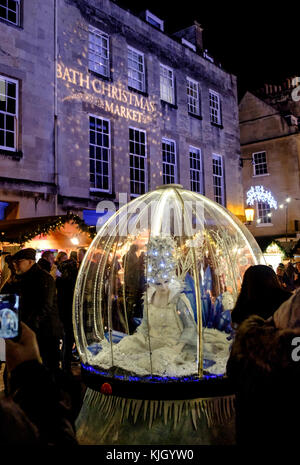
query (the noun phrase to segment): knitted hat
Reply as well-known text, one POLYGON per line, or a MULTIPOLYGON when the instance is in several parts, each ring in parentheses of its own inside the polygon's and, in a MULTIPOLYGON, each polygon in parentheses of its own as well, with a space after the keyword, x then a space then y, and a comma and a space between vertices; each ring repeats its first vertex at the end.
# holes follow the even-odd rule
POLYGON ((31 260, 35 260, 36 258, 36 250, 32 248, 25 248, 15 253, 12 257, 12 261, 15 261, 24 259, 31 260))

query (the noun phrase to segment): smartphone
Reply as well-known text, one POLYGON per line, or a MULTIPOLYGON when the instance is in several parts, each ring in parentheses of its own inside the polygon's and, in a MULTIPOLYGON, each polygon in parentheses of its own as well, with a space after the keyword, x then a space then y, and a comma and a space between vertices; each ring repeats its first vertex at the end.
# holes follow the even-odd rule
POLYGON ((19 295, 15 294, 0 294, 0 338, 17 340, 20 335, 20 323, 19 300, 19 295))

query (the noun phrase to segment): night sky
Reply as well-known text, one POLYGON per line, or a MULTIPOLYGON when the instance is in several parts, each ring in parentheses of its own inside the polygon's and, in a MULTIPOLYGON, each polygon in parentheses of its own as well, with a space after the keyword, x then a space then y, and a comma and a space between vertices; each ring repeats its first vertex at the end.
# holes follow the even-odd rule
POLYGON ((295 6, 296 2, 283 2, 279 3, 259 1, 232 3, 227 2, 217 3, 210 0, 206 2, 189 0, 180 3, 170 0, 142 0, 138 1, 122 0, 117 0, 116 3, 136 14, 147 9, 165 21, 165 32, 170 34, 193 24, 194 20, 201 24, 204 30, 203 34, 204 46, 213 57, 222 64, 225 70, 234 74, 238 77, 238 88, 240 97, 247 90, 259 88, 266 82, 271 83, 279 83, 287 77, 300 76, 300 6, 295 6))

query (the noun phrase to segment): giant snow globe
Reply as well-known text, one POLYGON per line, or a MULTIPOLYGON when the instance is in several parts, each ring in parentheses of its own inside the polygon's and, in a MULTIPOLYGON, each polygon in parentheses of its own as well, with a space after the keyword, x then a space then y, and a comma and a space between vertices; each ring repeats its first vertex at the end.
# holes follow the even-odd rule
POLYGON ((76 345, 81 359, 83 379, 88 387, 77 423, 77 435, 82 444, 228 444, 234 443, 234 397, 225 374, 226 366, 232 340, 231 311, 234 306, 245 270, 251 265, 263 263, 262 253, 253 237, 242 223, 225 208, 203 196, 184 189, 178 185, 165 185, 133 200, 119 209, 100 229, 83 260, 75 288, 73 317, 76 345))

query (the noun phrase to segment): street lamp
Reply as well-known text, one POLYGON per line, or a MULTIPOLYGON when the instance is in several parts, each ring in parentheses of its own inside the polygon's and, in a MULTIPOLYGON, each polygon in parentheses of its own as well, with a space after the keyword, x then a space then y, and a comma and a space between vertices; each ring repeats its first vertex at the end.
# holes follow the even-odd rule
POLYGON ((279 208, 283 209, 284 208, 286 209, 285 222, 285 229, 286 243, 287 241, 288 222, 288 204, 290 203, 291 199, 291 197, 287 197, 284 203, 279 205, 279 208))
POLYGON ((254 218, 254 208, 248 207, 250 208, 246 208, 245 210, 246 224, 250 225, 253 222, 254 218))
POLYGON ((253 166, 254 164, 254 162, 253 157, 249 158, 244 158, 240 157, 239 160, 239 164, 242 169, 243 167, 243 162, 247 160, 251 160, 253 166))

